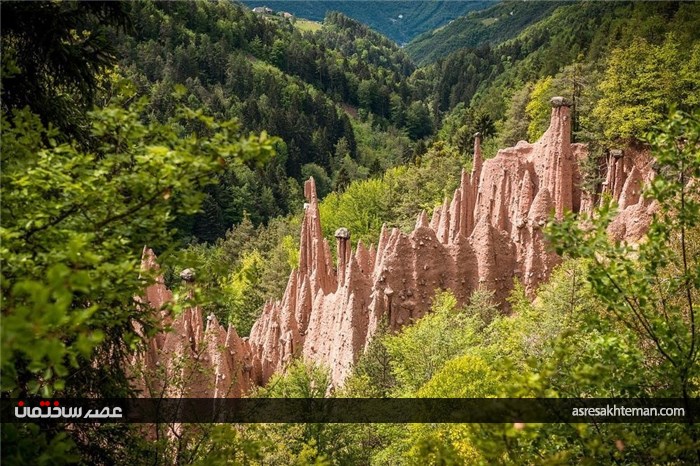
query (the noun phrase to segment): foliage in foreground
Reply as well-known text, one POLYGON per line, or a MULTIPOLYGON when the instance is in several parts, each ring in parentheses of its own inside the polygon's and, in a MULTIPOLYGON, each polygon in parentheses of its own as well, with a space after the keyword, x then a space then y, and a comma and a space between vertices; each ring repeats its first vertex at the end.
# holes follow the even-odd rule
MULTIPOLYGON (((85 151, 73 141, 61 142, 55 129, 43 127, 37 116, 24 109, 2 114, 3 153, 2 245, 2 392, 13 396, 114 397, 130 395, 125 365, 130 353, 138 349, 142 336, 150 334, 157 326, 137 305, 134 296, 138 296, 154 277, 140 276, 140 255, 144 245, 162 248, 172 243, 172 222, 174 216, 196 212, 203 198, 201 190, 224 165, 266 160, 272 153, 273 140, 265 135, 241 137, 236 121, 220 123, 201 113, 182 106, 168 124, 142 123, 141 114, 146 102, 140 101, 124 108, 121 102, 90 113, 92 143, 96 150, 85 151), (193 124, 200 131, 184 136, 183 127, 193 124)), ((3 448, 4 459, 24 452, 3 448)), ((15 430, 16 426, 3 428, 3 440, 15 430)), ((66 444, 56 436, 46 442, 66 444)))

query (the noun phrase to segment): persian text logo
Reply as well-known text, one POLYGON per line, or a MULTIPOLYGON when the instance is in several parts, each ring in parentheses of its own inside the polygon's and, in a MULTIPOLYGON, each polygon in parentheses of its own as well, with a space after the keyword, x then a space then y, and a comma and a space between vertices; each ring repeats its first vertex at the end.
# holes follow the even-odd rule
POLYGON ((122 418, 122 408, 117 406, 112 408, 106 407, 99 409, 90 409, 83 415, 83 407, 71 407, 61 406, 59 401, 52 402, 43 400, 39 402, 39 406, 30 407, 23 401, 18 401, 14 411, 15 417, 19 419, 25 418, 34 419, 45 419, 49 418, 56 419, 62 418, 63 419, 79 418, 86 419, 114 419, 122 418))

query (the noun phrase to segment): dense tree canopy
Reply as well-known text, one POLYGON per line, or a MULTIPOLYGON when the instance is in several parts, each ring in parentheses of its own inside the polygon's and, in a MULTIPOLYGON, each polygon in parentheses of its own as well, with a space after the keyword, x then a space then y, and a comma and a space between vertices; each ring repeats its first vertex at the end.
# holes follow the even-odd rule
POLYGON ((109 37, 109 26, 125 29, 129 23, 128 5, 117 2, 96 2, 82 3, 75 1, 61 2, 42 2, 14 3, 2 5, 2 107, 4 111, 27 106, 35 113, 40 115, 45 125, 53 124, 62 130, 64 134, 79 138, 84 143, 87 136, 85 114, 93 105, 99 83, 98 72, 105 66, 114 63, 116 59, 116 49, 109 37))
MULTIPOLYGON (((233 2, 138 2, 129 3, 2 2, 2 193, 0 239, 2 254, 1 390, 4 396, 89 397, 132 396, 128 363, 147 337, 164 330, 136 298, 155 278, 139 269, 143 246, 155 248, 166 284, 175 291, 174 314, 193 302, 247 336, 265 301, 279 298, 298 262, 303 180, 313 175, 319 192, 323 234, 331 240, 337 227, 349 227, 355 240, 376 244, 382 224, 410 231, 421 209, 429 214, 457 187, 461 169, 469 169, 474 132, 482 132, 486 156, 521 139, 536 140, 547 127, 553 93, 572 100, 573 139, 589 143, 590 156, 582 162, 582 189, 595 195, 600 187, 599 156, 609 144, 646 143, 655 158, 657 177, 645 193, 659 208, 645 241, 635 245, 611 242, 605 232, 615 208, 607 204, 582 223, 571 214, 547 227, 547 235, 565 259, 531 300, 516 281, 505 316, 487 290, 478 289, 462 307, 450 293, 437 291, 429 313, 412 325, 391 333, 383 323, 344 386, 329 392, 329 368, 299 359, 251 396, 290 397, 698 397, 700 337, 697 330, 699 189, 700 8, 694 2, 579 2, 575 4, 502 2, 420 38, 408 50, 428 65, 418 68, 404 50, 361 23, 334 12, 321 25, 312 29, 278 15, 256 14, 233 2), (184 299, 178 273, 187 266, 197 271, 197 286, 192 298, 184 299)), ((695 424, 275 425, 154 427, 155 440, 134 426, 7 424, 2 428, 3 462, 18 464, 473 464, 518 463, 630 464, 697 463, 700 432, 695 424)))
POLYGON ((329 13, 321 29, 316 32, 304 32, 282 17, 257 15, 236 4, 225 2, 166 3, 138 2, 132 6, 133 33, 120 39, 121 62, 125 73, 136 83, 138 92, 151 97, 150 116, 163 122, 173 110, 172 88, 178 84, 186 87, 188 105, 203 108, 217 118, 238 118, 246 131, 264 131, 281 138, 276 158, 264 167, 253 170, 241 167, 218 174, 218 184, 208 188, 202 211, 195 216, 176 222, 183 242, 199 241, 214 242, 247 214, 256 226, 278 216, 298 211, 302 203, 299 194, 301 181, 314 173, 323 196, 334 187, 344 188, 351 181, 401 161, 384 151, 370 158, 364 157, 368 148, 359 147, 351 117, 359 113, 373 129, 378 127, 396 134, 403 126, 413 139, 429 136, 433 129, 432 118, 426 108, 420 105, 409 110, 410 88, 405 81, 414 68, 410 60, 395 44, 364 26, 338 13, 329 13))

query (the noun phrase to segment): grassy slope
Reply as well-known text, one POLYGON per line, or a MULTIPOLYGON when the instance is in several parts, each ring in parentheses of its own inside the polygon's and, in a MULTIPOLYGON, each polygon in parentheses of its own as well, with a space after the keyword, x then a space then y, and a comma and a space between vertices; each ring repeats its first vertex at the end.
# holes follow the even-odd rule
POLYGON ((315 21, 303 19, 297 19, 294 23, 295 27, 302 31, 315 32, 321 29, 322 23, 315 21))

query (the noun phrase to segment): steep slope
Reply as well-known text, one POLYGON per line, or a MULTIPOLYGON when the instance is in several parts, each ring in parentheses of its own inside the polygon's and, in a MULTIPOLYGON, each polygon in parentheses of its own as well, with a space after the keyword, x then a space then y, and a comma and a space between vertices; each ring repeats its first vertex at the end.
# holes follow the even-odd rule
POLYGON ((516 36, 525 28, 543 18, 560 6, 560 2, 519 2, 507 1, 479 11, 473 11, 450 22, 445 26, 423 34, 411 41, 406 47, 406 51, 417 64, 421 66, 435 61, 461 48, 468 47, 476 47, 486 43, 497 44, 516 36))
MULTIPOLYGON (((700 11, 696 2, 607 2, 584 1, 580 2, 547 2, 542 8, 554 8, 538 20, 520 31, 513 30, 514 37, 502 36, 497 43, 487 41, 473 47, 464 47, 422 68, 411 77, 414 89, 422 89, 424 98, 432 99, 431 106, 447 125, 439 133, 464 150, 467 136, 479 130, 498 138, 498 143, 484 146, 490 156, 499 147, 512 145, 521 139, 536 140, 548 126, 547 97, 553 95, 562 95, 575 102, 573 113, 575 138, 580 141, 602 143, 621 126, 630 126, 614 119, 613 114, 628 114, 626 121, 653 121, 656 125, 673 104, 687 111, 695 100, 697 62, 694 58, 699 43, 700 11), (622 66, 620 57, 632 57, 636 57, 622 66), (662 80, 655 73, 668 74, 662 80), (663 61, 651 56, 664 55, 663 61), (480 125, 485 120, 493 125, 480 125), (624 100, 616 98, 625 94, 624 100)), ((637 125, 634 132, 626 132, 625 137, 643 134, 654 125, 637 125)), ((434 42, 435 50, 450 38, 434 42)), ((465 24, 465 32, 475 31, 471 25, 465 24)), ((517 2, 522 7, 530 6, 531 2, 517 2)), ((508 14, 503 21, 509 21, 513 18, 508 14)), ((505 3, 494 8, 505 9, 505 3)))
MULTIPOLYGON (((472 292, 479 288, 491 289, 502 307, 516 277, 530 294, 546 279, 560 259, 548 248, 541 229, 552 212, 559 219, 565 211, 589 211, 595 203, 581 194, 578 161, 586 154, 586 146, 570 142, 571 126, 569 105, 563 98, 553 98, 550 127, 534 145, 522 141, 514 147, 501 150, 495 158, 482 161, 479 135, 475 137, 474 166, 471 175, 463 173, 460 187, 434 213, 431 221, 421 212, 411 235, 385 227, 377 246, 358 243, 353 251, 348 230, 340 229, 335 233, 338 262, 334 268, 329 242, 322 236, 314 179, 305 182, 306 210, 302 226, 299 268, 291 273, 283 299, 266 304, 248 339, 238 338, 234 328, 223 329, 211 315, 204 324, 199 308, 190 309, 173 321, 173 332, 158 336, 139 364, 146 369, 149 394, 163 392, 163 380, 184 380, 185 396, 237 396, 255 385, 264 385, 275 372, 283 370, 292 359, 300 357, 329 366, 333 386, 340 386, 384 319, 393 330, 419 319, 429 311, 435 291, 449 288, 461 303, 467 302, 472 292), (182 359, 199 362, 198 369, 188 369, 180 363, 182 359), (153 367, 161 367, 168 377, 154 376, 153 367)), ((614 153, 609 160, 607 189, 623 209, 610 234, 619 239, 637 239, 643 232, 653 207, 639 196, 639 186, 653 176, 648 156, 631 151, 614 153)), ((146 292, 152 307, 158 308, 164 303, 152 297, 168 297, 159 283, 146 292)), ((144 267, 153 267, 153 252, 144 251, 144 267)))
MULTIPOLYGON (((277 147, 278 156, 263 167, 232 167, 208 193, 203 212, 176 224, 183 237, 210 242, 222 237, 230 227, 241 222, 246 211, 256 225, 293 211, 300 203, 300 182, 310 173, 318 173, 332 180, 344 165, 342 160, 347 154, 351 163, 361 163, 349 114, 361 111, 386 123, 390 115, 390 98, 406 108, 410 95, 400 91, 414 68, 409 58, 394 43, 354 21, 339 14, 331 15, 321 31, 314 34, 301 32, 286 18, 259 16, 240 5, 229 2, 155 2, 145 1, 132 4, 133 30, 127 35, 114 37, 122 54, 120 71, 134 82, 138 94, 150 97, 149 117, 163 121, 183 102, 220 120, 236 117, 245 131, 266 132, 283 140, 277 147)), ((193 132, 199 128, 184 128, 193 132)))
POLYGON ((399 44, 405 44, 423 32, 437 28, 454 19, 470 11, 485 8, 495 0, 475 1, 427 1, 423 0, 413 1, 377 1, 355 0, 335 1, 259 0, 243 0, 242 3, 252 8, 264 5, 276 11, 284 11, 289 12, 299 17, 321 22, 329 11, 338 11, 367 25, 399 44))

